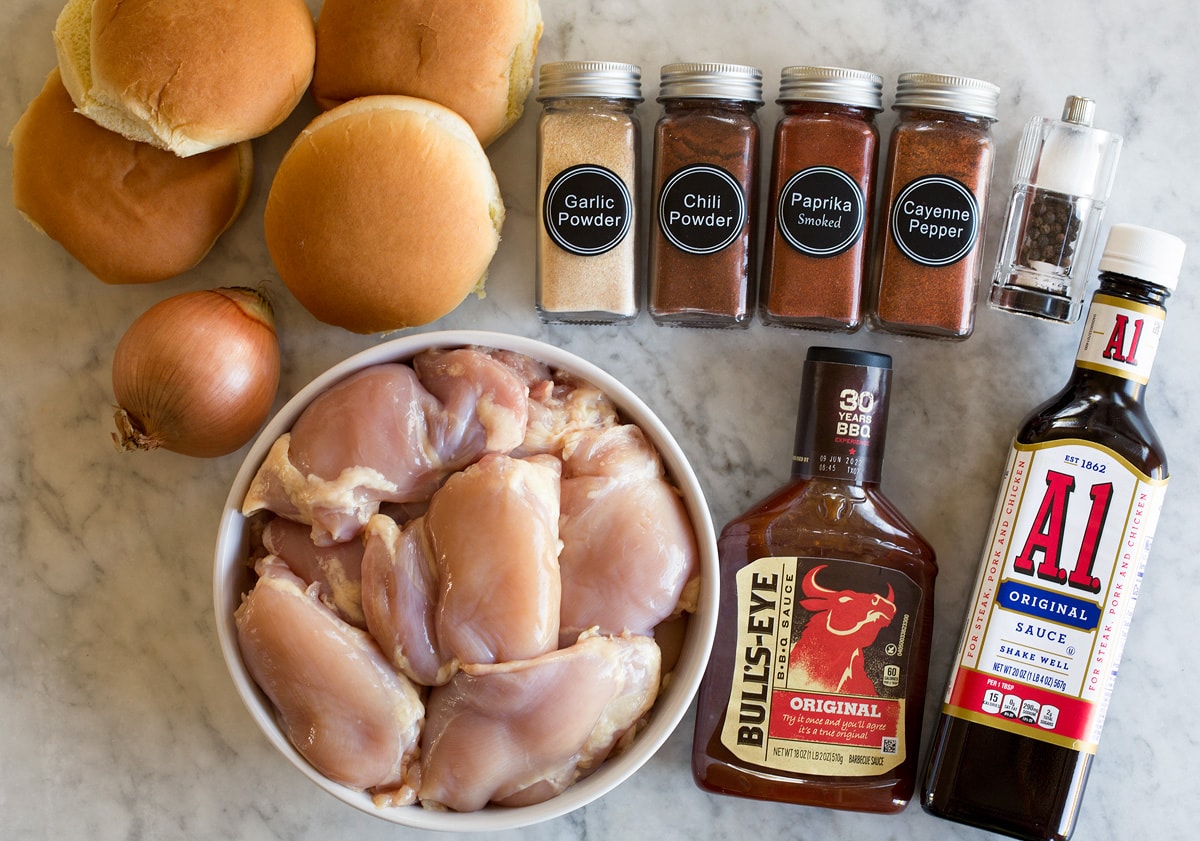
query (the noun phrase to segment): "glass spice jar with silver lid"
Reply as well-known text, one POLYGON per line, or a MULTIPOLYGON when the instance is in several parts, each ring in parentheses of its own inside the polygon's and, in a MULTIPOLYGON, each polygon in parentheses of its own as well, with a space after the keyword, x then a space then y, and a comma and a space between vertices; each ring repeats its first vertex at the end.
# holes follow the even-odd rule
POLYGON ((657 324, 715 328, 747 328, 754 312, 756 290, 752 280, 755 258, 756 185, 760 141, 756 113, 762 104, 762 72, 758 68, 726 63, 677 63, 662 67, 658 98, 664 109, 655 127, 653 175, 653 219, 649 236, 649 311, 657 324))
POLYGON ((862 325, 879 139, 874 115, 882 110, 882 77, 868 71, 822 66, 788 66, 781 71, 778 101, 783 110, 775 129, 760 285, 760 317, 766 325, 852 333, 862 325))
POLYGON ((880 220, 884 227, 878 240, 867 324, 874 330, 960 342, 971 336, 981 270, 988 190, 995 159, 991 128, 998 116, 999 87, 991 83, 962 76, 925 73, 900 74, 893 107, 899 116, 890 136, 880 220))
POLYGON ((635 110, 641 101, 641 71, 637 65, 604 61, 562 61, 541 66, 537 99, 543 106, 537 134, 538 220, 536 309, 540 318, 547 323, 622 323, 634 320, 639 313, 642 289, 638 202, 640 159, 640 124, 635 110))

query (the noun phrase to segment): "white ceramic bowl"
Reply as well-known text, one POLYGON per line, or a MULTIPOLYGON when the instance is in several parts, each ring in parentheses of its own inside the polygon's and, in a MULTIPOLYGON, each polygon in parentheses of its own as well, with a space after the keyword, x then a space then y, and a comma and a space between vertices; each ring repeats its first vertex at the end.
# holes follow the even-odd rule
POLYGON ((517 828, 559 817, 598 799, 635 773, 665 742, 685 714, 697 690, 710 653, 715 630, 718 600, 715 532, 702 489, 682 450, 666 427, 632 391, 598 367, 566 351, 538 341, 511 335, 476 331, 449 331, 412 335, 383 343, 349 358, 320 375, 295 395, 265 427, 245 457, 224 506, 217 540, 214 571, 214 605, 221 651, 238 692, 265 737, 301 772, 329 794, 350 805, 394 823, 423 829, 453 831, 489 831, 517 828), (247 521, 239 511, 250 483, 273 442, 292 426, 305 407, 320 393, 353 372, 382 362, 407 361, 420 352, 435 347, 458 347, 478 345, 522 353, 587 380, 611 397, 625 421, 637 424, 657 447, 669 477, 680 489, 697 535, 701 567, 701 591, 698 610, 689 622, 685 642, 671 680, 656 701, 648 725, 622 754, 609 759, 593 774, 544 803, 514 808, 492 807, 469 813, 441 812, 417 806, 378 808, 367 794, 339 785, 320 774, 298 753, 278 726, 272 707, 248 674, 236 641, 234 613, 251 583, 245 562, 248 552, 247 521))

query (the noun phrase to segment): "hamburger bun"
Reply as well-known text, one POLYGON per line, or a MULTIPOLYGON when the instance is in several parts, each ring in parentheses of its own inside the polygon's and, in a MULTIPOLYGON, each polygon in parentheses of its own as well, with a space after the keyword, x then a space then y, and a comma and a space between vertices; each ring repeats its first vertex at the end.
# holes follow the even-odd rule
POLYGON ((499 187, 487 156, 467 123, 451 110, 426 100, 397 96, 362 96, 321 114, 302 131, 281 160, 267 198, 264 221, 266 243, 280 277, 303 306, 319 320, 358 333, 388 332, 431 322, 452 311, 472 290, 481 294, 486 271, 498 245, 505 212, 499 187))
POLYGON ((31 102, 14 127, 10 140, 13 151, 13 190, 15 207, 36 227, 45 232, 100 280, 112 284, 146 283, 170 278, 197 265, 241 211, 249 193, 253 173, 251 144, 247 142, 188 158, 123 137, 102 127, 76 112, 56 68, 48 77, 41 93, 31 102))
POLYGON ((317 21, 317 55, 312 90, 317 104, 325 110, 362 95, 399 94, 435 101, 459 113, 468 122, 485 147, 513 125, 521 115, 531 86, 537 47, 542 31, 542 17, 537 0, 479 0, 433 3, 422 0, 325 0, 317 21))
POLYGON ((119 134, 187 156, 261 136, 282 122, 300 101, 311 78, 315 56, 315 24, 303 0, 69 0, 56 21, 54 37, 61 75, 74 103, 83 114, 119 134))

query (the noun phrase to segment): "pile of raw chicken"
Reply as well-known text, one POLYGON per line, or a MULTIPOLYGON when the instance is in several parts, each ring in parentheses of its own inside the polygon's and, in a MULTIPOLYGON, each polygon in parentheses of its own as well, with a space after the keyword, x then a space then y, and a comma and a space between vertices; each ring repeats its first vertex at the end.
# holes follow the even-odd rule
POLYGON ((645 721, 677 653, 700 588, 696 537, 678 491, 665 476, 660 456, 639 427, 623 422, 610 399, 596 388, 519 353, 472 347, 425 351, 408 363, 384 363, 359 371, 319 395, 270 449, 244 500, 243 511, 256 527, 251 552, 255 581, 235 615, 239 646, 250 674, 274 706, 281 726, 298 751, 326 778, 367 793, 381 806, 413 804, 459 811, 532 804, 554 797, 627 745, 645 721))

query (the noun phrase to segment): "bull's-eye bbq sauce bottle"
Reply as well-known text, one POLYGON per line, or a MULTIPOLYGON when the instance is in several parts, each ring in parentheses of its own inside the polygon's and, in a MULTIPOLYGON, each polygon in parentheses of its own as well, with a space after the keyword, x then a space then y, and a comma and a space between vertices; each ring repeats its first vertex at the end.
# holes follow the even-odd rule
POLYGON ((1075 824, 1169 476, 1163 449, 1146 414, 1143 398, 1165 318, 1165 301, 1176 284, 1185 244, 1169 234, 1133 226, 1113 225, 1099 266, 1100 274, 1069 381, 1058 394, 1033 411, 1019 429, 1010 452, 956 661, 952 665, 940 722, 923 779, 922 806, 934 815, 1023 839, 1068 839, 1075 824))
POLYGON ((719 541, 721 601, 715 645, 700 691, 692 755, 693 776, 700 787, 713 792, 816 806, 884 813, 902 811, 914 791, 931 635, 936 564, 934 551, 884 495, 879 486, 889 399, 891 357, 882 354, 813 346, 805 364, 790 482, 724 527, 719 541))

